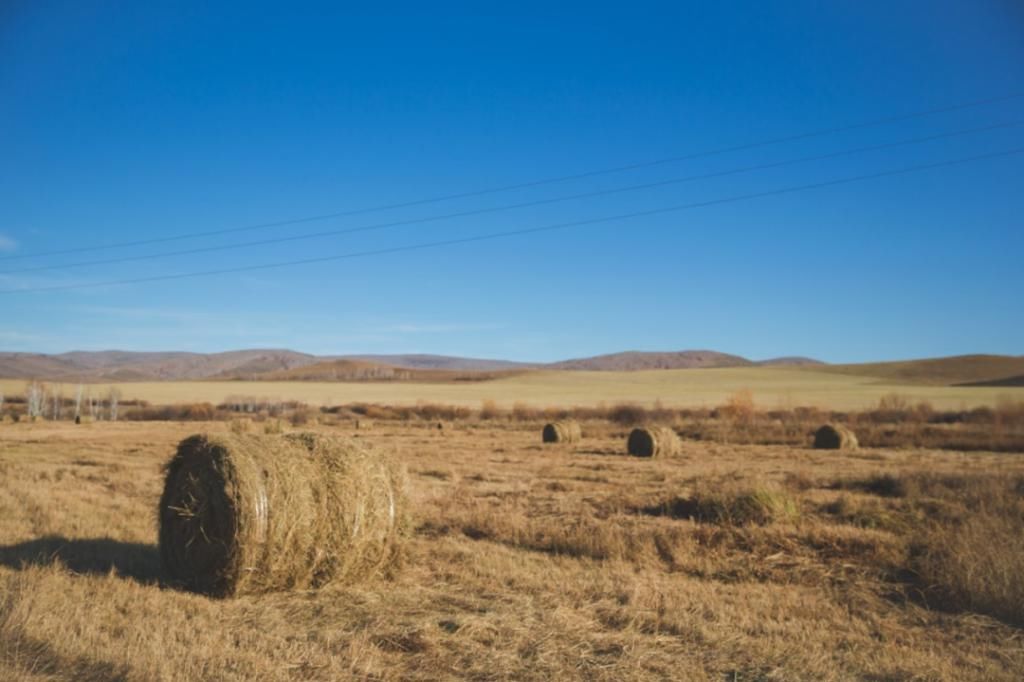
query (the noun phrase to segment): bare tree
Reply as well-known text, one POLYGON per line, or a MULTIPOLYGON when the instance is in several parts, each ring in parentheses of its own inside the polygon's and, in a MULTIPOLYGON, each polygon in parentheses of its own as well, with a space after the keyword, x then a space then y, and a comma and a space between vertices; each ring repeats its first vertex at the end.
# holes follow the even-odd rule
POLYGON ((74 418, 76 422, 80 420, 81 416, 81 409, 83 397, 83 392, 84 388, 82 384, 79 384, 76 390, 75 401, 74 418))
POLYGON ((92 392, 90 387, 87 394, 87 401, 89 406, 90 416, 95 420, 99 420, 99 412, 101 407, 92 392))
POLYGON ((42 417, 45 406, 45 387, 37 381, 33 381, 28 385, 26 399, 28 417, 33 418, 42 417))
POLYGON ((118 417, 119 401, 122 395, 120 389, 116 387, 111 387, 108 394, 109 414, 111 421, 116 421, 118 417))

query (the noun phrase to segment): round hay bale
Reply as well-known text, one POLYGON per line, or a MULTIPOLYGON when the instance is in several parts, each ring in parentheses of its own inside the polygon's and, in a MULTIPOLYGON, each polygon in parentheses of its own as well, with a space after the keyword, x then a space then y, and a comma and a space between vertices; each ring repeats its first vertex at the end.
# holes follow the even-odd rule
POLYGON ((668 427, 639 427, 632 430, 627 439, 627 450, 629 454, 640 457, 652 457, 673 456, 679 454, 681 447, 681 442, 675 431, 668 427))
POLYGON ((160 555, 169 577, 188 589, 218 597, 316 587, 331 583, 347 583, 389 570, 399 559, 401 538, 409 531, 405 496, 406 474, 387 457, 350 440, 311 434, 267 435, 222 433, 192 436, 182 441, 166 469, 165 485, 158 512, 160 555))
POLYGON ((542 442, 547 443, 575 443, 582 439, 582 431, 579 423, 573 420, 564 420, 549 423, 544 426, 542 432, 542 442))
POLYGON ((838 424, 827 424, 820 427, 815 433, 813 444, 814 449, 830 449, 853 450, 858 449, 858 441, 853 431, 842 425, 838 424))

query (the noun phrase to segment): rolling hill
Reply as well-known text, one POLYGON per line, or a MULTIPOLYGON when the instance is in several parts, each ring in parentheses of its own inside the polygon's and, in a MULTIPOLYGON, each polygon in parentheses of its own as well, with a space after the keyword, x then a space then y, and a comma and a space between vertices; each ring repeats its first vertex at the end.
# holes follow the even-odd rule
POLYGON ((993 383, 998 382, 1010 382, 1024 373, 1024 356, 983 355, 979 354, 893 362, 832 365, 822 369, 828 372, 876 378, 894 383, 937 385, 1016 385, 1012 383, 993 383))
POLYGON ((750 366, 754 364, 751 360, 738 356, 707 350, 691 350, 672 352, 649 352, 631 351, 563 361, 545 365, 547 369, 600 371, 631 371, 661 369, 681 369, 750 366))
POLYGON ((364 361, 406 369, 476 371, 487 372, 534 368, 539 365, 532 363, 525 363, 506 360, 486 359, 424 354, 374 355, 348 355, 338 356, 337 359, 346 360, 364 361))
POLYGON ((131 382, 201 380, 338 381, 482 381, 537 370, 608 372, 749 367, 790 369, 856 376, 894 384, 946 386, 1020 386, 1024 375, 1024 356, 971 355, 893 362, 829 365, 807 357, 782 357, 760 361, 709 350, 666 352, 630 351, 544 364, 533 364, 501 360, 432 355, 375 355, 317 356, 284 349, 251 349, 208 354, 184 352, 75 351, 56 355, 0 352, 0 378, 74 382, 131 382))
POLYGON ((318 362, 316 356, 285 350, 254 349, 210 354, 178 352, 75 351, 57 355, 22 353, 0 353, 0 376, 7 378, 22 378, 55 381, 126 381, 189 380, 211 378, 248 378, 272 371, 297 367, 318 362))
POLYGON ((511 375, 522 370, 505 370, 493 371, 438 369, 421 369, 388 365, 362 360, 339 359, 324 361, 298 367, 267 372, 251 378, 260 381, 372 382, 432 382, 485 381, 511 375))

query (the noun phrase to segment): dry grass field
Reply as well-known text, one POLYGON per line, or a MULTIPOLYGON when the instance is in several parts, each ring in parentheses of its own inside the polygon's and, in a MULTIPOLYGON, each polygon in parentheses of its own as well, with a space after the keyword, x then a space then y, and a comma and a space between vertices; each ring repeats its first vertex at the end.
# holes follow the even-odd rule
MULTIPOLYGON (((532 371, 488 381, 442 383, 265 381, 192 381, 132 382, 116 384, 126 400, 145 400, 154 404, 205 402, 219 404, 231 396, 241 394, 280 400, 297 400, 314 406, 358 402, 398 405, 423 401, 477 407, 485 400, 493 400, 506 407, 518 402, 536 406, 594 406, 602 403, 631 402, 652 406, 655 402, 678 407, 719 406, 738 391, 749 390, 759 407, 772 409, 805 406, 849 410, 874 407, 882 397, 896 392, 912 403, 928 401, 937 409, 964 409, 994 404, 1001 399, 1024 400, 1024 387, 957 387, 932 385, 851 374, 841 374, 815 368, 741 367, 729 368, 634 371, 532 371)), ((0 391, 9 396, 25 394, 25 380, 0 380, 0 391)), ((105 392, 110 384, 93 385, 94 390, 105 392)), ((75 385, 65 385, 64 395, 72 395, 75 385)))
POLYGON ((459 424, 441 431, 412 423, 381 422, 368 432, 321 426, 393 448, 410 472, 415 530, 397 576, 345 588, 218 600, 178 591, 163 582, 156 544, 156 510, 164 465, 180 439, 198 430, 227 430, 225 423, 0 423, 0 680, 51 680, 623 679, 752 680, 1018 680, 1024 677, 1024 460, 1013 454, 863 448, 855 452, 827 452, 789 445, 735 445, 685 440, 680 457, 645 461, 624 455, 626 429, 605 422, 584 424, 584 440, 570 445, 542 446, 539 425, 509 421, 459 424))

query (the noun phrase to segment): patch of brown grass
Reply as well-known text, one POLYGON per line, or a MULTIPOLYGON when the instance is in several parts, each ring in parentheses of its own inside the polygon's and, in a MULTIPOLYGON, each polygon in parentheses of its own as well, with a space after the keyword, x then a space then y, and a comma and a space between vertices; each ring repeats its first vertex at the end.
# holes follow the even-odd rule
MULTIPOLYGON (((409 496, 415 527, 401 571, 363 584, 218 601, 175 590, 160 572, 152 510, 161 489, 159 466, 194 425, 173 423, 15 424, 0 428, 0 679, 334 680, 339 679, 649 679, 910 680, 1018 680, 1024 665, 1019 626, 993 603, 1014 604, 992 576, 979 582, 979 566, 1009 566, 1017 552, 1005 538, 1024 463, 1014 456, 885 449, 823 455, 806 447, 692 442, 679 459, 637 460, 621 452, 625 430, 608 422, 589 421, 583 446, 543 449, 534 424, 504 418, 464 423, 440 439, 422 427, 428 421, 385 419, 357 438, 369 447, 393 449, 412 472, 409 496), (941 550, 977 558, 967 571, 942 558, 941 550), (926 573, 930 555, 945 572, 926 573)), ((347 428, 352 412, 333 413, 347 428)), ((227 432, 230 426, 213 422, 205 428, 227 432)), ((328 434, 336 428, 320 423, 314 430, 328 434)))

